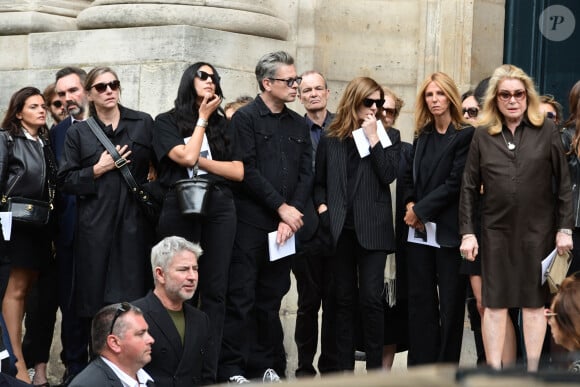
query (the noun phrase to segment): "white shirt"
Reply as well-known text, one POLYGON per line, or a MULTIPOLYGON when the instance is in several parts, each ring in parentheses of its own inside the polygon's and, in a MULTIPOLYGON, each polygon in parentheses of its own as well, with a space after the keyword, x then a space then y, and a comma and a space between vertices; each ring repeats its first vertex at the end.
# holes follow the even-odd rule
POLYGON ((136 387, 145 386, 148 381, 153 381, 152 377, 143 369, 138 369, 137 376, 138 380, 133 379, 133 378, 124 372, 112 362, 102 356, 101 358, 113 371, 120 380, 124 387, 136 387))

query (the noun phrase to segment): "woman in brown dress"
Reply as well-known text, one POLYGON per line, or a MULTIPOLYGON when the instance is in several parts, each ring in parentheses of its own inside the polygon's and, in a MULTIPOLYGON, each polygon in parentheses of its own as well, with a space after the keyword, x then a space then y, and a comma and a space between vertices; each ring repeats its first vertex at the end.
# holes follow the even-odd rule
POLYGON ((568 170, 559 133, 552 120, 545 120, 539 109, 539 98, 532 81, 521 69, 511 65, 502 65, 494 71, 485 98, 482 115, 472 141, 464 172, 461 192, 459 221, 462 240, 460 251, 465 258, 473 261, 477 257, 479 246, 474 232, 476 228, 474 212, 482 183, 486 188, 483 193, 481 214, 482 264, 482 303, 485 308, 483 322, 483 336, 488 365, 500 369, 507 320, 507 308, 522 307, 524 339, 527 355, 527 367, 529 371, 536 371, 547 326, 542 310, 547 295, 541 283, 541 261, 556 247, 559 253, 568 252, 572 247, 571 231, 572 221, 571 195, 568 170), (553 181, 556 189, 554 194, 553 181))

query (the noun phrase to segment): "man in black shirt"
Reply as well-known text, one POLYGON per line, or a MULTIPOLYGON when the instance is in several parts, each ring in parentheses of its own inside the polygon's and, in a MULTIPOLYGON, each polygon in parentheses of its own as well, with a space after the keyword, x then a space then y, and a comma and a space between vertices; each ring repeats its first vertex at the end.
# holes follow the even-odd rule
POLYGON ((244 167, 244 179, 235 192, 238 223, 231 264, 224 331, 218 376, 219 380, 242 384, 248 382, 247 378, 260 377, 267 382, 279 382, 279 374, 284 375, 286 363, 283 341, 283 333, 279 315, 281 300, 290 287, 290 256, 274 261, 269 259, 267 234, 276 230, 276 243, 283 244, 303 226, 303 212, 305 204, 310 196, 312 180, 312 151, 309 130, 303 117, 286 107, 286 103, 294 101, 301 78, 297 77, 293 58, 285 52, 273 52, 262 57, 256 67, 256 76, 261 92, 254 101, 238 110, 232 119, 233 131, 237 134, 244 167))

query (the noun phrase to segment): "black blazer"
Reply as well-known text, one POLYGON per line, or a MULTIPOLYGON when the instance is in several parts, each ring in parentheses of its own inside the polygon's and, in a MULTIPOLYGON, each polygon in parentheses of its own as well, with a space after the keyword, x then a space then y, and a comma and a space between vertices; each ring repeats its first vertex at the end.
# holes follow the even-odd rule
MULTIPOLYGON (((393 225, 391 194, 389 184, 396 180, 400 148, 400 135, 398 131, 387 131, 393 145, 384 149, 380 143, 370 150, 370 155, 360 160, 354 184, 355 193, 353 206, 355 230, 359 242, 362 247, 369 250, 384 250, 391 252, 395 250, 395 243, 393 225)), ((326 204, 329 212, 330 226, 335 245, 343 229, 347 213, 347 143, 336 138, 323 136, 319 144, 316 156, 316 168, 314 194, 314 198, 316 209, 321 204, 326 204)))
POLYGON ((415 202, 414 212, 423 223, 432 222, 437 224, 436 240, 443 247, 455 247, 460 245, 460 236, 458 226, 458 211, 459 195, 463 172, 469 148, 474 131, 473 127, 469 126, 459 130, 451 123, 447 130, 451 131, 444 148, 437 159, 425 170, 418 169, 424 156, 427 142, 431 140, 435 129, 430 123, 413 143, 413 162, 405 177, 405 204, 409 202, 415 202), (418 176, 421 176, 421 185, 418 181, 418 176))
POLYGON ((72 381, 69 385, 69 387, 123 387, 121 380, 116 375, 112 369, 102 360, 100 356, 97 356, 94 360, 89 363, 72 381))
POLYGON ((163 305, 151 290, 146 296, 132 303, 142 310, 144 317, 149 326, 149 332, 155 341, 152 347, 152 360, 144 368, 155 381, 157 386, 189 387, 215 383, 215 372, 206 360, 206 354, 210 347, 210 324, 208 316, 203 312, 186 303, 183 304, 185 319, 185 336, 183 345, 174 323, 163 305))

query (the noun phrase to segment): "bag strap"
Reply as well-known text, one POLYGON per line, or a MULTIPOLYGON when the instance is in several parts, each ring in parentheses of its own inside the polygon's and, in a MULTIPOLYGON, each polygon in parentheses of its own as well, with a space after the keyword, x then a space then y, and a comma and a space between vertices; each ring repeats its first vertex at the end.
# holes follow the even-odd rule
POLYGON ((89 117, 86 121, 90 128, 94 134, 114 160, 116 168, 120 171, 124 179, 131 190, 136 193, 142 190, 136 182, 127 165, 127 160, 121 156, 115 147, 99 126, 93 117, 89 117))

